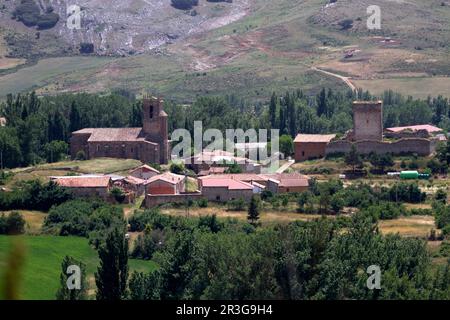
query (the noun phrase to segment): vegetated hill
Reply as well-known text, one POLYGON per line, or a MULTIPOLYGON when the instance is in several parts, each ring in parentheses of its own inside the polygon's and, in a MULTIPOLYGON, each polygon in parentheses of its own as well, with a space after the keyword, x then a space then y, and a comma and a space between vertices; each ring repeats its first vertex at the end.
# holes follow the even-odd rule
MULTIPOLYGON (((103 55, 118 54, 127 56, 106 61, 101 64, 72 70, 52 71, 50 76, 42 76, 42 72, 47 73, 41 65, 24 69, 22 73, 0 77, 0 87, 24 90, 31 87, 19 85, 23 76, 39 79, 34 85, 43 95, 62 91, 108 91, 115 88, 122 88, 137 93, 147 90, 188 103, 199 95, 226 94, 233 93, 245 98, 266 101, 273 91, 281 92, 300 88, 309 93, 316 93, 323 86, 346 90, 351 82, 355 87, 377 88, 377 93, 392 87, 407 95, 412 94, 432 77, 439 77, 440 86, 429 86, 417 96, 446 94, 446 84, 450 85, 450 31, 450 2, 439 0, 338 0, 330 5, 330 0, 235 0, 231 3, 200 0, 199 5, 188 11, 174 9, 168 0, 147 2, 140 0, 123 2, 85 1, 87 22, 83 31, 69 32, 62 26, 63 16, 54 29, 41 31, 41 39, 49 34, 42 51, 49 52, 66 36, 70 43, 93 42, 96 53, 103 55), (368 5, 380 5, 382 18, 381 30, 370 31, 366 27, 368 5), (342 28, 343 20, 352 20, 348 28, 342 28), (112 10, 103 11, 109 2, 112 10), (158 50, 149 50, 158 46, 158 50)), ((65 47, 66 52, 77 52, 75 46, 71 51, 65 47)), ((55 12, 62 14, 55 5, 55 12)))
MULTIPOLYGON (((80 0, 75 3, 62 0, 26 0, 32 9, 24 8, 25 13, 13 20, 11 16, 17 16, 15 13, 23 0, 5 1, 5 8, 0 11, 0 25, 10 32, 34 37, 37 29, 48 29, 40 31, 40 37, 48 35, 57 38, 60 53, 74 53, 82 43, 93 44, 94 52, 99 55, 126 55, 146 52, 177 39, 216 27, 239 18, 247 5, 248 0, 235 0, 231 3, 213 4, 201 0, 199 5, 189 10, 180 10, 173 7, 170 0, 80 0), (77 4, 81 9, 81 30, 71 29, 67 27, 68 16, 67 9, 70 4, 77 4), (33 24, 37 10, 41 11, 41 21, 50 14, 61 17, 53 28, 41 28, 40 25, 33 24)), ((33 50, 39 50, 40 44, 32 39, 27 39, 34 44, 33 50)))

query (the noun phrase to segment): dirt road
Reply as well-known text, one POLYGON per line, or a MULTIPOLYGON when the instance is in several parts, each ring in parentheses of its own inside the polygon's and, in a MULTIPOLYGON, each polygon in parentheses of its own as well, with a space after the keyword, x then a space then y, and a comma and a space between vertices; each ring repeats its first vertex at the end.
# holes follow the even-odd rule
POLYGON ((342 76, 338 74, 323 70, 316 67, 311 67, 312 70, 335 77, 343 81, 350 89, 354 91, 357 89, 355 85, 351 82, 349 77, 342 76))

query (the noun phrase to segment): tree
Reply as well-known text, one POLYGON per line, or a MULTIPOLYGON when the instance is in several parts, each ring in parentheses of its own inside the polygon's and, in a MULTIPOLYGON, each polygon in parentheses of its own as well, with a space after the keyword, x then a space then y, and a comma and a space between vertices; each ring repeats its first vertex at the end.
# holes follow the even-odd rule
POLYGON ((280 150, 285 156, 286 157, 287 157, 293 154, 294 145, 292 137, 289 135, 282 135, 279 139, 279 144, 280 150))
POLYGON ((272 95, 269 107, 269 115, 271 128, 276 128, 277 107, 277 97, 275 93, 275 91, 272 95))
POLYGON ((0 169, 7 168, 13 168, 21 164, 22 160, 22 155, 19 140, 15 130, 10 128, 4 127, 0 127, 0 169))
POLYGON ((56 297, 57 300, 87 300, 87 288, 88 290, 86 271, 86 265, 70 256, 65 256, 61 264, 62 271, 60 277, 60 287, 57 292, 56 297), (70 266, 77 266, 80 270, 80 277, 79 282, 80 288, 69 288, 68 283, 69 277, 74 273, 68 273, 70 266))
POLYGON ((68 152, 69 147, 67 143, 63 141, 54 140, 44 145, 46 156, 46 158, 47 162, 51 163, 60 161, 66 157, 68 152))
POLYGON ((128 241, 125 237, 124 232, 118 228, 116 228, 107 235, 106 242, 99 249, 100 266, 95 274, 95 278, 97 287, 97 300, 120 300, 126 298, 126 288, 128 276, 128 241))
POLYGON ((174 173, 175 174, 182 174, 185 170, 185 168, 183 163, 178 163, 172 162, 170 166, 170 172, 174 173))
POLYGON ((384 172, 386 167, 390 167, 394 165, 394 163, 392 155, 388 153, 383 154, 379 155, 375 153, 372 153, 369 158, 371 164, 376 167, 381 171, 384 172))
POLYGON ((338 214, 344 207, 345 203, 342 197, 338 192, 331 197, 330 204, 332 209, 334 213, 338 214))
POLYGON ((327 103, 326 92, 325 88, 322 88, 322 89, 316 98, 317 104, 317 116, 327 115, 328 110, 327 103))
POLYGON ((435 200, 444 204, 448 203, 447 202, 447 194, 445 190, 441 189, 440 189, 436 192, 435 196, 435 200))
POLYGON ((258 221, 260 216, 259 207, 259 200, 256 196, 252 196, 249 207, 248 212, 248 219, 252 225, 256 225, 257 221, 258 221))
POLYGON ((130 299, 135 301, 138 300, 155 300, 160 298, 160 281, 161 279, 159 271, 154 271, 154 272, 147 274, 140 272, 133 272, 130 278, 129 284, 130 292, 130 299))
POLYGON ((78 107, 77 103, 74 100, 71 105, 69 116, 69 124, 70 122, 69 128, 70 132, 73 132, 78 130, 82 128, 81 117, 78 107))
POLYGON ((351 148, 350 152, 345 155, 345 163, 350 166, 352 167, 352 171, 355 172, 355 168, 358 166, 361 166, 363 163, 361 158, 359 154, 356 149, 355 145, 353 144, 351 148))

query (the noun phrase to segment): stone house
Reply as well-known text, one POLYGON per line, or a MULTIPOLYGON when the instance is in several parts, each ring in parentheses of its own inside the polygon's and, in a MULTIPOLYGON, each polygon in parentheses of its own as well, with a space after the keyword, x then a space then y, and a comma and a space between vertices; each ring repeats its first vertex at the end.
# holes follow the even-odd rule
POLYGON ((175 174, 168 172, 162 174, 154 176, 145 182, 145 190, 146 194, 159 195, 174 195, 179 194, 185 192, 185 176, 175 174))
POLYGON ((147 180, 159 174, 160 174, 160 172, 154 168, 148 165, 143 165, 130 171, 130 176, 132 176, 139 179, 146 180, 147 180))
POLYGON ((58 184, 60 186, 66 188, 72 192, 76 197, 97 197, 105 200, 109 199, 110 195, 110 191, 113 185, 111 177, 107 176, 70 176, 66 177, 51 177, 51 180, 58 184))
POLYGON ((317 134, 298 134, 294 140, 295 160, 297 162, 319 158, 323 158, 326 154, 326 148, 328 144, 332 140, 337 136, 334 134, 325 135, 317 134))
POLYGON ((199 188, 201 193, 204 197, 210 201, 217 202, 226 202, 232 200, 239 199, 243 198, 246 202, 250 201, 254 193, 253 194, 254 187, 249 183, 232 179, 233 178, 212 178, 208 179, 203 179, 199 180, 199 188))

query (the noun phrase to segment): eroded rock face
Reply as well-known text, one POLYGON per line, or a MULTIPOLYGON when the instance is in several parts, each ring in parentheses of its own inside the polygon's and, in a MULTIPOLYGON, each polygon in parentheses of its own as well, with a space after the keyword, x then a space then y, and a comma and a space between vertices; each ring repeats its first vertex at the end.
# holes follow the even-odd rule
MULTIPOLYGON (((238 19, 244 15, 248 8, 249 0, 235 0, 231 3, 210 3, 205 0, 200 2, 199 6, 187 11, 179 10, 172 7, 169 0, 35 0, 43 11, 51 5, 55 13, 59 14, 60 20, 56 26, 44 32, 56 34, 60 41, 75 47, 82 43, 94 43, 94 52, 99 55, 128 55, 147 52, 162 45, 196 33, 222 26, 238 19), (67 27, 68 16, 67 9, 72 5, 77 5, 80 9, 81 29, 75 29, 67 27)), ((0 13, 5 17, 15 9, 12 1, 8 6, 9 12, 0 13)), ((36 32, 32 27, 29 32, 36 32)))

